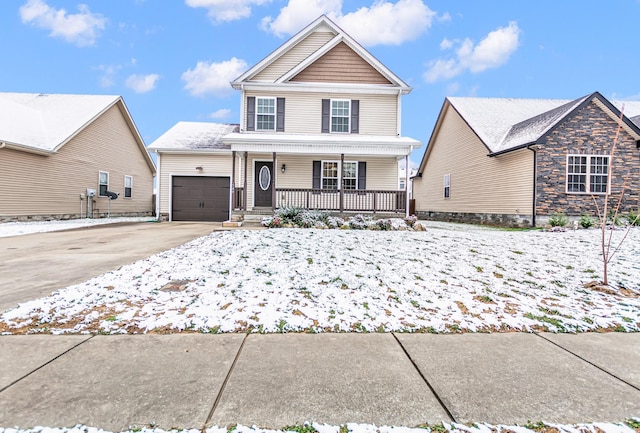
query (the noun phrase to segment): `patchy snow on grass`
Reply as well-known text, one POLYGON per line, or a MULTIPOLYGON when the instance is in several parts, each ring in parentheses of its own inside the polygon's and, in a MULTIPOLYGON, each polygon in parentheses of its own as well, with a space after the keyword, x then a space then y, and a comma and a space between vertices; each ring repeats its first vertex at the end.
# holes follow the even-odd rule
POLYGON ((434 224, 425 232, 392 232, 345 230, 281 229, 254 231, 239 230, 214 233, 57 292, 48 297, 27 302, 0 315, 0 333, 134 333, 196 331, 201 332, 471 332, 530 331, 575 332, 597 330, 640 331, 640 263, 637 259, 640 231, 634 228, 610 264, 610 280, 618 289, 586 288, 584 283, 600 278, 599 230, 581 230, 564 232, 510 231, 449 224, 434 224))
POLYGON ((127 222, 140 222, 155 221, 155 218, 149 217, 116 217, 112 218, 108 218, 92 219, 88 218, 64 220, 44 221, 14 222, 10 222, 0 223, 0 237, 6 237, 63 230, 99 225, 127 222))
MULTIPOLYGON (((636 433, 639 429, 635 429, 624 423, 589 423, 569 425, 539 423, 535 425, 520 426, 516 425, 495 425, 484 423, 475 423, 471 426, 455 423, 443 423, 437 426, 427 426, 414 428, 398 426, 378 426, 370 424, 350 423, 340 426, 313 423, 276 430, 238 425, 230 429, 216 426, 201 430, 197 429, 181 430, 165 430, 157 428, 138 428, 122 432, 123 433, 265 433, 306 432, 315 433, 445 433, 532 433, 546 431, 552 431, 558 433, 636 433)), ((0 433, 110 433, 102 429, 80 425, 70 428, 60 428, 36 427, 32 429, 0 428, 0 433)), ((638 422, 633 419, 628 421, 634 425, 638 422)))

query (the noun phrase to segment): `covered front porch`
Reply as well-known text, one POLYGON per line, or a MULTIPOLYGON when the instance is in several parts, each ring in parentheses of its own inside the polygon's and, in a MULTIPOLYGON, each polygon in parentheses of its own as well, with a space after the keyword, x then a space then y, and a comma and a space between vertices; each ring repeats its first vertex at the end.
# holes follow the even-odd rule
POLYGON ((246 132, 227 134, 222 140, 229 145, 232 153, 232 215, 243 215, 271 213, 278 208, 293 207, 337 213, 364 213, 408 215, 409 201, 406 181, 403 188, 399 187, 398 168, 399 162, 408 165, 411 151, 420 146, 420 142, 410 138, 395 136, 376 136, 356 134, 303 134, 257 133, 246 132))
MULTIPOLYGON (((397 174, 398 158, 345 155, 299 155, 273 152, 270 154, 232 151, 233 170, 231 178, 232 214, 237 220, 239 216, 272 214, 277 208, 292 207, 325 211, 338 214, 351 213, 366 213, 408 216, 408 195, 406 182, 403 189, 399 189, 397 174)), ((408 163, 407 155, 404 162, 408 163)))

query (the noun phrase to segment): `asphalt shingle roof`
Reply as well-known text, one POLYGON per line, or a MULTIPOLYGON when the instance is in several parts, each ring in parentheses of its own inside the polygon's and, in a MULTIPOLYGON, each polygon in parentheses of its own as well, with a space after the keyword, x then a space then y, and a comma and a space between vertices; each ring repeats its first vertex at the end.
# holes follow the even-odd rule
MULTIPOLYGON (((504 152, 534 142, 555 125, 568 114, 592 95, 573 100, 547 99, 482 98, 452 97, 446 98, 449 102, 493 153, 504 152)), ((624 114, 637 124, 640 120, 640 101, 609 101, 618 109, 624 108, 624 114)))
POLYGON ((153 142, 148 148, 151 150, 230 150, 230 145, 222 143, 222 137, 230 133, 239 132, 239 124, 226 124, 202 122, 179 122, 153 142))
POLYGON ((0 93, 0 141, 14 144, 38 150, 51 152, 64 143, 97 116, 119 100, 120 96, 106 95, 39 94, 35 93, 0 93))

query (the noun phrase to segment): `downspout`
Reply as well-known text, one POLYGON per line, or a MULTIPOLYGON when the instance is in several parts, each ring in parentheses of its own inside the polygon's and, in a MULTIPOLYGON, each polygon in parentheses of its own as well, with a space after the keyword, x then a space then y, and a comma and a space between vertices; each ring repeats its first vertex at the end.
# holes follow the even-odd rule
POLYGON ((408 218, 409 216, 410 205, 409 188, 410 177, 409 158, 409 154, 413 151, 413 146, 410 146, 410 153, 405 156, 405 217, 408 218))
POLYGON ((0 142, 0 149, 2 149, 6 147, 6 142, 0 142))
POLYGON ((161 221, 160 209, 161 185, 161 154, 157 149, 156 152, 158 159, 158 164, 156 178, 156 195, 155 212, 156 220, 161 221))
POLYGON ((397 100, 398 99, 397 104, 398 108, 397 111, 397 118, 396 122, 397 126, 397 136, 400 137, 402 132, 401 129, 401 114, 402 110, 401 101, 401 96, 402 92, 400 89, 398 92, 397 100))
POLYGON ((537 145, 533 144, 526 147, 533 152, 533 187, 532 210, 532 227, 536 228, 536 208, 537 186, 537 153, 536 149, 537 145))

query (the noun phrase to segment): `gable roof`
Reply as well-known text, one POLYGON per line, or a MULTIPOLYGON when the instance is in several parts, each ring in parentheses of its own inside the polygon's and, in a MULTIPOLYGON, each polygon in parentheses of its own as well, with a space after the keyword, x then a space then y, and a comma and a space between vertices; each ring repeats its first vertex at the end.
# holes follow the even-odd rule
POLYGON ((490 155, 496 155, 525 147, 538 141, 548 132, 559 124, 573 112, 591 101, 596 101, 613 117, 619 117, 621 108, 624 104, 624 115, 623 120, 627 129, 640 138, 640 130, 637 125, 629 120, 630 116, 640 115, 640 101, 609 101, 597 91, 575 100, 539 99, 481 98, 466 98, 450 97, 446 100, 460 115, 486 146, 490 155))
MULTIPOLYGON (((248 85, 259 86, 269 84, 288 84, 294 86, 301 86, 301 82, 293 82, 292 79, 333 49, 340 43, 344 43, 374 69, 389 81, 389 84, 376 84, 377 87, 388 87, 396 91, 400 90, 404 94, 409 93, 412 89, 402 80, 373 56, 363 47, 346 33, 325 15, 322 15, 287 41, 277 49, 237 78, 231 84, 236 90, 248 85), (289 65, 286 71, 275 80, 268 83, 264 82, 252 81, 256 76, 287 54, 299 44, 311 36, 315 32, 329 32, 335 35, 299 62, 289 65)), ((328 83, 304 83, 308 85, 322 86, 328 83)))
POLYGON ((144 142, 137 129, 121 97, 112 95, 41 94, 33 93, 0 93, 0 143, 17 150, 42 154, 54 154, 81 131, 114 105, 118 105, 140 149, 143 153, 151 170, 155 173, 155 166, 146 149, 144 142))
POLYGON ((623 127, 640 140, 640 101, 609 101, 597 91, 575 100, 547 99, 481 98, 473 97, 446 97, 419 167, 419 174, 423 171, 427 159, 446 111, 451 107, 456 111, 487 148, 489 157, 524 148, 539 141, 550 131, 557 126, 571 114, 589 102, 594 101, 613 118, 619 118, 622 110, 624 110, 623 127))
POLYGON ((205 122, 184 122, 180 121, 167 131, 150 145, 149 149, 157 152, 170 151, 181 151, 185 150, 194 151, 230 151, 230 145, 223 143, 222 137, 230 133, 239 131, 239 124, 225 124, 205 122))

